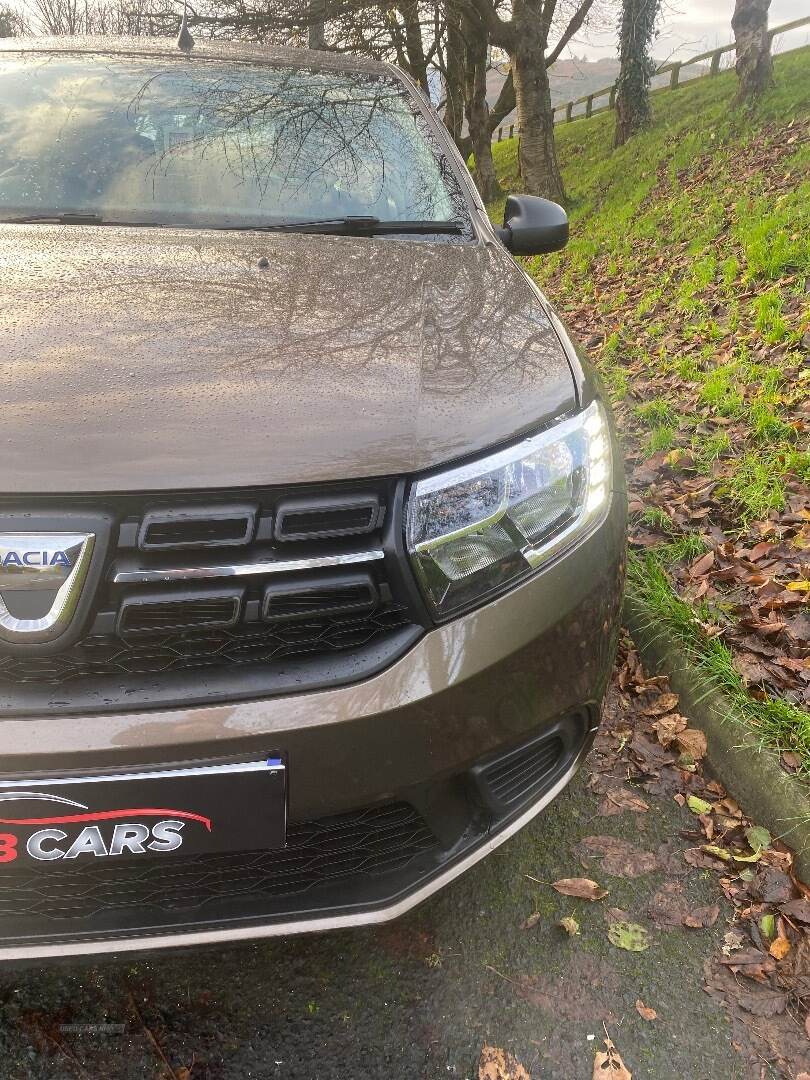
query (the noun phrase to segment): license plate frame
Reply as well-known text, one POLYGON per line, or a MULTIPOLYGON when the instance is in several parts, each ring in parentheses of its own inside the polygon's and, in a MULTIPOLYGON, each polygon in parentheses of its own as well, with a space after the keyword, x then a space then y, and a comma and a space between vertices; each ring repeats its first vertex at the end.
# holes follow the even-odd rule
POLYGON ((49 863, 78 866, 97 863, 100 858, 166 858, 173 854, 200 855, 253 850, 281 850, 285 847, 287 820, 287 762, 280 753, 247 761, 179 767, 151 768, 95 775, 76 775, 40 779, 0 780, 0 884, 4 865, 47 867, 49 863))

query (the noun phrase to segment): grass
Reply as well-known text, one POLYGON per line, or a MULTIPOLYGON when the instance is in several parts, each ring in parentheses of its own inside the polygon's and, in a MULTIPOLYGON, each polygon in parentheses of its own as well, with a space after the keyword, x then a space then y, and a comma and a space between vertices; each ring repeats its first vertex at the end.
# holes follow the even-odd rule
MULTIPOLYGON (((810 292, 805 292, 810 270, 810 47, 775 58, 776 86, 754 110, 733 110, 734 72, 696 80, 674 92, 655 92, 653 125, 621 149, 612 150, 614 115, 607 113, 556 127, 558 153, 569 199, 571 241, 563 253, 526 260, 526 268, 577 329, 602 338, 593 355, 614 406, 631 465, 661 455, 686 463, 687 479, 713 485, 713 519, 729 537, 758 539, 757 523, 776 522, 797 482, 810 482, 810 456, 799 410, 810 394, 806 336, 810 333, 810 292)), ((635 525, 661 533, 661 545, 630 559, 629 588, 682 643, 695 663, 732 698, 740 714, 765 742, 800 751, 810 773, 810 716, 788 700, 751 697, 733 664, 732 640, 723 632, 732 619, 731 604, 691 604, 675 592, 672 565, 699 557, 706 541, 692 530, 681 534, 670 513, 650 497, 634 517, 635 525)), ((492 147, 503 191, 519 191, 516 139, 492 147)), ((503 200, 488 207, 493 220, 502 220, 503 200)))
MULTIPOLYGON (((770 697, 759 700, 751 697, 733 664, 733 653, 719 637, 707 635, 700 614, 707 615, 681 600, 673 592, 666 570, 668 563, 683 554, 682 550, 673 550, 671 545, 663 545, 641 556, 631 553, 628 563, 628 585, 632 595, 642 601, 657 625, 664 627, 679 643, 689 658, 700 670, 705 680, 729 699, 737 716, 758 738, 762 745, 800 753, 804 774, 810 776, 810 714, 785 701, 770 697)), ((695 545, 689 553, 697 557, 702 548, 695 545)))

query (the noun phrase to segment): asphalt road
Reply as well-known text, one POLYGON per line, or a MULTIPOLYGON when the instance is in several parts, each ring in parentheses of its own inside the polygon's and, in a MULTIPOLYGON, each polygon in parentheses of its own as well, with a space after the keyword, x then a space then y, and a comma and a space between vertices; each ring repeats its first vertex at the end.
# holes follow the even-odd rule
MULTIPOLYGON (((745 1076, 725 1015, 702 991, 702 964, 727 929, 725 908, 712 930, 657 929, 646 917, 650 897, 670 876, 660 869, 631 880, 589 870, 611 893, 596 904, 567 898, 525 876, 549 881, 586 874, 572 850, 583 835, 612 833, 654 853, 663 842, 689 846, 674 838, 691 817, 669 797, 649 797, 650 812, 598 818, 596 797, 587 789, 587 768, 544 815, 468 874, 406 918, 383 928, 303 937, 215 951, 164 955, 147 961, 111 958, 102 964, 0 973, 0 1080, 82 1077, 127 1079, 171 1076, 161 1054, 182 1080, 261 1077, 294 1080, 430 1080, 477 1077, 477 1059, 484 1042, 508 1049, 524 1063, 534 1080, 591 1080, 594 1054, 608 1031, 636 1080, 729 1080, 745 1076), (639 953, 621 951, 607 941, 606 905, 620 907, 651 929, 651 948, 639 953), (570 939, 556 924, 570 914, 580 922, 581 934, 570 939), (658 1020, 643 1020, 634 1006, 638 998, 657 1012, 658 1020), (60 1025, 113 1025, 107 1031, 66 1030, 60 1025), (536 927, 524 931, 520 924, 535 910, 542 915, 536 927)), ((717 901, 715 876, 694 869, 679 879, 691 903, 704 904, 717 901)))

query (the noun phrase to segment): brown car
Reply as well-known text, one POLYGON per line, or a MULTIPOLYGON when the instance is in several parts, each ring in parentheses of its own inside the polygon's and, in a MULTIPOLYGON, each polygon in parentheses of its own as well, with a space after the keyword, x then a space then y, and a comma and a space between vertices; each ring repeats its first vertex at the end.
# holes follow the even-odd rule
POLYGON ((0 41, 0 959, 24 959, 206 943, 384 921, 406 911, 486 855, 537 814, 569 781, 592 742, 613 657, 622 589, 626 500, 610 419, 591 370, 545 299, 509 253, 539 254, 565 245, 566 214, 545 200, 510 196, 502 229, 494 229, 454 146, 422 93, 395 67, 336 55, 206 44, 184 51, 163 40, 0 41))

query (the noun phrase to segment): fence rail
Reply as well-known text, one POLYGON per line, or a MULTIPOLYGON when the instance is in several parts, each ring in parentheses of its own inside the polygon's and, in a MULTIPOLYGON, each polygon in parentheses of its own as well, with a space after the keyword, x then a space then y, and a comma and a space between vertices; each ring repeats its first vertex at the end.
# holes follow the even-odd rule
MULTIPOLYGON (((555 124, 588 117, 614 108, 617 90, 617 83, 610 86, 592 92, 579 98, 555 106, 553 110, 555 124), (594 100, 608 96, 608 103, 596 109, 593 106, 594 100), (584 112, 574 117, 573 109, 581 104, 585 106, 584 112)), ((676 89, 680 84, 681 69, 710 60, 709 70, 702 75, 713 76, 719 73, 722 55, 736 51, 734 42, 705 52, 686 60, 669 62, 656 69, 655 76, 670 73, 669 85, 658 89, 676 89)), ((772 28, 768 32, 769 43, 779 34, 810 24, 810 15, 772 28)), ((500 142, 504 137, 505 128, 501 125, 494 136, 494 141, 500 142)), ((508 137, 513 138, 516 126, 513 122, 508 128, 508 137)))

